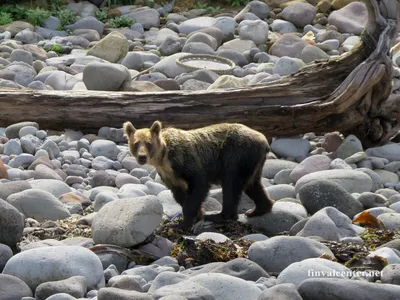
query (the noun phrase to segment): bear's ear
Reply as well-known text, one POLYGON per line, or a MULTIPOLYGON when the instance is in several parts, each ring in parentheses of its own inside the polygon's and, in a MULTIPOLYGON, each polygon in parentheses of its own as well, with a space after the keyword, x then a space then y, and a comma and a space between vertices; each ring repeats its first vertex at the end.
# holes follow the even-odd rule
POLYGON ((136 128, 133 126, 131 122, 128 121, 124 123, 123 126, 124 131, 124 135, 129 138, 131 136, 136 132, 136 128))
POLYGON ((150 129, 150 132, 153 134, 158 136, 159 135, 162 128, 162 125, 160 121, 155 121, 152 125, 150 129))

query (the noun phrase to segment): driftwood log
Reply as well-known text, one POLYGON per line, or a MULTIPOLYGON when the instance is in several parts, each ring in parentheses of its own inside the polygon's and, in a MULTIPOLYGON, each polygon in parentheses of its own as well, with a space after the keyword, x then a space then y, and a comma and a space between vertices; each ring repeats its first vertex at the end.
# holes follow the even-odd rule
POLYGON ((156 119, 161 120, 166 125, 188 129, 221 122, 240 122, 259 130, 268 136, 290 136, 310 132, 321 134, 337 130, 345 134, 354 133, 360 138, 364 146, 378 145, 387 142, 400 130, 400 95, 391 94, 392 64, 389 53, 400 22, 400 0, 364 0, 368 9, 369 19, 361 38, 362 42, 350 52, 345 55, 325 61, 320 61, 305 67, 297 73, 267 84, 244 88, 208 91, 183 91, 148 93, 128 92, 0 90, 0 126, 5 126, 22 121, 36 121, 42 128, 55 130, 78 129, 84 132, 96 132, 101 126, 120 127, 128 119, 138 128, 149 126, 156 119))

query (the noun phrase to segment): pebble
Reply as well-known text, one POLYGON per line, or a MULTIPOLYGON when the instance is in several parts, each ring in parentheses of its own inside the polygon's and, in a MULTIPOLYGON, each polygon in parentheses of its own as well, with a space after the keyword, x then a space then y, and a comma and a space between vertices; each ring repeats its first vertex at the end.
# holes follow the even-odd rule
POLYGON ((345 189, 348 193, 358 193, 367 192, 371 191, 372 187, 372 179, 366 174, 362 172, 355 170, 338 169, 336 170, 330 170, 318 171, 304 176, 296 182, 295 188, 297 194, 304 185, 317 179, 329 181, 334 182, 338 184, 345 189))
POLYGON ((51 193, 33 188, 33 189, 26 190, 21 192, 10 195, 7 199, 7 202, 11 204, 27 217, 34 218, 39 221, 50 220, 61 220, 70 217, 70 214, 63 204, 54 196, 51 193))
POLYGON ((348 216, 341 212, 337 209, 333 207, 328 206, 321 209, 312 215, 307 221, 302 229, 297 234, 297 236, 309 237, 316 236, 323 238, 325 240, 334 241, 338 242, 348 238, 353 238, 357 237, 357 232, 353 229, 352 224, 352 220, 348 216))
POLYGON ((316 179, 309 182, 302 186, 299 191, 299 197, 302 204, 306 207, 307 211, 313 214, 327 206, 331 206, 335 208, 346 215, 350 218, 363 210, 363 206, 358 200, 354 199, 348 191, 340 185, 334 181, 316 179))
POLYGON ((342 279, 332 278, 313 278, 303 281, 298 290, 303 299, 338 299, 349 300, 358 298, 373 299, 378 298, 387 300, 395 298, 400 291, 400 287, 393 285, 386 285, 366 282, 359 280, 342 279))
POLYGON ((327 278, 334 278, 349 279, 351 275, 351 270, 348 268, 336 262, 333 262, 326 259, 320 258, 310 258, 297 262, 293 263, 286 268, 281 272, 277 278, 278 280, 278 284, 290 283, 296 285, 294 286, 299 287, 303 281, 311 278, 315 278, 324 277, 326 276, 318 274, 327 274, 331 273, 335 275, 325 277, 327 278))
POLYGON ((316 258, 325 253, 333 258, 333 253, 324 245, 314 240, 303 237, 281 236, 275 236, 267 240, 254 242, 250 247, 248 253, 249 259, 261 266, 266 272, 282 272, 287 267, 293 263, 301 261, 308 258, 316 258))

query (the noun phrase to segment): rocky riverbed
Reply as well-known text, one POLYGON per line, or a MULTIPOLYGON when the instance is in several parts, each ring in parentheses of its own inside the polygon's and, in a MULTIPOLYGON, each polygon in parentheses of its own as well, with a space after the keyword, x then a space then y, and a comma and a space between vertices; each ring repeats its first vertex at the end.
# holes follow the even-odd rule
MULTIPOLYGON (((181 13, 175 13, 171 4, 156 8, 128 6, 115 8, 109 14, 136 21, 130 28, 110 28, 96 18, 97 7, 87 2, 70 4, 66 7, 78 13, 76 22, 60 29, 60 19, 51 15, 42 26, 35 26, 23 21, 16 21, 0 27, 0 87, 27 88, 39 90, 97 90, 120 91, 207 90, 255 85, 278 80, 282 76, 292 74, 316 60, 334 58, 351 50, 360 40, 360 35, 367 21, 367 10, 364 3, 350 0, 325 0, 314 3, 275 1, 270 6, 260 1, 251 1, 245 10, 210 14, 208 9, 194 9, 181 13), (192 70, 176 63, 176 59, 189 54, 210 54, 229 59, 236 65, 228 74, 222 75, 210 70, 192 70)), ((396 67, 394 90, 400 88, 399 73, 396 67)), ((393 53, 393 63, 398 66, 398 48, 393 53)))
MULTIPOLYGON (((272 138, 270 153, 263 169, 263 185, 276 202, 271 213, 249 220, 242 214, 254 204, 244 195, 241 200, 239 221, 220 226, 204 222, 197 223, 192 232, 176 232, 170 226, 180 220, 181 209, 152 167, 140 165, 131 157, 121 128, 102 127, 95 135, 73 130, 56 132, 29 120, 0 129, 0 279, 0 300, 137 299, 183 300, 188 299, 266 300, 271 299, 397 299, 400 291, 400 141, 398 137, 383 146, 365 149, 357 137, 333 132, 320 136, 311 133, 289 138, 272 138)), ((247 11, 208 15, 208 9, 196 9, 179 13, 173 12, 171 5, 153 8, 118 7, 112 13, 133 16, 137 22, 130 28, 109 29, 95 17, 96 7, 89 3, 69 4, 81 15, 75 22, 60 30, 58 18, 50 17, 41 28, 18 20, 0 27, 0 86, 22 89, 57 90, 159 91, 166 90, 199 90, 246 86, 268 82, 293 73, 314 60, 338 56, 351 50, 357 41, 368 16, 364 4, 347 0, 323 0, 315 3, 275 1, 275 6, 252 0, 247 11), (234 61, 236 66, 231 75, 221 75, 209 70, 189 71, 176 64, 176 58, 189 53, 200 54, 216 54, 234 61)), ((214 185, 204 205, 207 214, 221 210, 222 193, 220 187, 214 185)), ((397 46, 393 50, 393 93, 400 87, 399 57, 397 46)))

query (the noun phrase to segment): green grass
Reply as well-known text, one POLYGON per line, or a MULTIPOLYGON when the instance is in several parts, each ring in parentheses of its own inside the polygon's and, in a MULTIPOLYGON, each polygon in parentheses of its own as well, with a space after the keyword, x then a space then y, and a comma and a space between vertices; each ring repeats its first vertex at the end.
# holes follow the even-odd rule
POLYGON ((113 19, 108 20, 108 22, 107 23, 110 28, 115 28, 130 27, 135 23, 135 19, 134 18, 117 16, 113 19))
POLYGON ((0 12, 0 25, 5 25, 11 23, 13 20, 12 15, 10 13, 4 12, 0 12))

